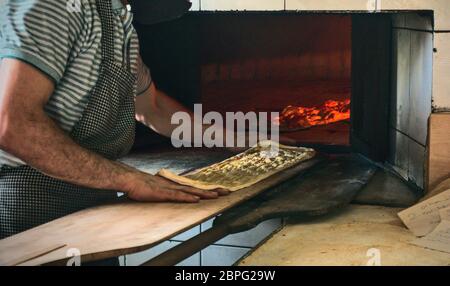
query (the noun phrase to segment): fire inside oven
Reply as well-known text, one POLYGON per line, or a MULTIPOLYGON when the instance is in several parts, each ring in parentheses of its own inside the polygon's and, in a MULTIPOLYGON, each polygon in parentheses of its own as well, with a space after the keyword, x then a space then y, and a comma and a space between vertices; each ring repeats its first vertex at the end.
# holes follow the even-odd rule
POLYGON ((302 144, 350 145, 351 61, 351 17, 334 15, 318 16, 302 16, 292 15, 250 15, 243 17, 236 15, 216 15, 209 18, 208 25, 202 26, 201 49, 201 100, 206 111, 233 112, 279 112, 280 117, 271 119, 279 126, 281 133, 302 144))

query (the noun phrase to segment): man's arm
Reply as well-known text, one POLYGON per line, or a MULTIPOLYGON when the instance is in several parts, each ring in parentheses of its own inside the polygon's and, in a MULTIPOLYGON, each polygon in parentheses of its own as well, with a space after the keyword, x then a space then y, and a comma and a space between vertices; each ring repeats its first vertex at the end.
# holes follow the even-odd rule
POLYGON ((140 122, 154 130, 156 132, 167 137, 171 137, 172 132, 178 126, 171 124, 171 118, 174 113, 179 112, 183 112, 189 114, 192 120, 194 115, 193 112, 185 107, 177 101, 170 97, 162 91, 157 89, 153 82, 148 89, 140 95, 136 97, 136 119, 140 122))
MULTIPOLYGON (((193 121, 194 116, 193 112, 160 90, 159 91, 153 82, 146 91, 136 97, 136 119, 156 132, 167 137, 171 137, 173 131, 178 125, 171 124, 171 118, 174 113, 179 112, 184 112, 190 115, 192 128, 196 124, 201 125, 197 128, 204 131, 211 126, 199 122, 197 123, 193 121)), ((241 152, 249 147, 249 132, 238 133, 233 130, 228 130, 224 127, 217 127, 216 134, 222 135, 223 145, 226 146, 226 140, 227 134, 231 134, 235 144, 233 146, 227 146, 227 149, 236 152, 241 152), (246 147, 242 148, 237 146, 237 137, 243 135, 246 147)), ((290 145, 295 145, 296 141, 284 136, 279 136, 280 143, 290 145)), ((194 128, 191 129, 191 138, 194 138, 194 128)))
POLYGON ((131 199, 151 201, 169 201, 196 202, 201 198, 216 198, 217 194, 179 185, 159 177, 146 174, 121 163, 108 160, 78 145, 67 135, 58 126, 44 111, 44 107, 54 89, 54 84, 48 77, 35 68, 23 62, 13 59, 3 59, 0 63, 0 148, 5 151, 17 157, 29 165, 50 176, 64 181, 91 188, 126 192, 131 199))

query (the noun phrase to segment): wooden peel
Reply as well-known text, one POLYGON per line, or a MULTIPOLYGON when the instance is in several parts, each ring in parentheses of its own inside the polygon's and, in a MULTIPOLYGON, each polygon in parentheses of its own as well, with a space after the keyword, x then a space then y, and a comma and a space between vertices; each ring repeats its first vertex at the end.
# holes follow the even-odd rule
POLYGON ((1 255, 0 253, 0 265, 5 266, 16 266, 37 258, 62 248, 66 246, 65 244, 53 244, 53 245, 41 247, 38 247, 30 252, 24 253, 18 256, 11 256, 1 255))
POLYGON ((80 250, 82 262, 94 261, 142 251, 185 231, 264 191, 273 187, 314 166, 324 158, 317 157, 299 164, 276 175, 268 178, 252 186, 215 200, 206 200, 196 204, 164 203, 144 203, 132 202, 127 200, 83 210, 21 233, 0 241, 0 264, 5 265, 20 264, 26 262, 26 265, 43 265, 55 262, 64 262, 67 258, 64 248, 76 248, 80 250))

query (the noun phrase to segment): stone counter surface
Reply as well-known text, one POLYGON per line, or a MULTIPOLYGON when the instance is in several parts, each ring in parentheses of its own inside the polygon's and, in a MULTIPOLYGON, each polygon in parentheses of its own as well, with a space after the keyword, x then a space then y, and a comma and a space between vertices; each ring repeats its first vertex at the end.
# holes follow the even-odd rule
POLYGON ((416 237, 404 227, 397 214, 401 209, 376 206, 353 205, 339 213, 332 214, 326 217, 307 222, 290 218, 285 227, 265 243, 239 262, 239 266, 362 266, 371 265, 394 266, 450 266, 450 254, 422 248, 408 243, 416 237))

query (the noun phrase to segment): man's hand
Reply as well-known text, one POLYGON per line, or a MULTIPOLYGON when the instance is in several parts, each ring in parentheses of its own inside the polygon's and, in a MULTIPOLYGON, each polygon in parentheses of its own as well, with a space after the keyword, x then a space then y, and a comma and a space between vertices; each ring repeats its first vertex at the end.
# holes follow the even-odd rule
POLYGON ((202 199, 215 199, 222 195, 226 195, 230 192, 223 189, 219 189, 211 191, 202 190, 195 188, 181 185, 159 176, 155 176, 139 172, 134 174, 133 174, 127 187, 128 191, 128 197, 137 201, 150 201, 161 202, 165 201, 178 202, 195 203, 202 199))

